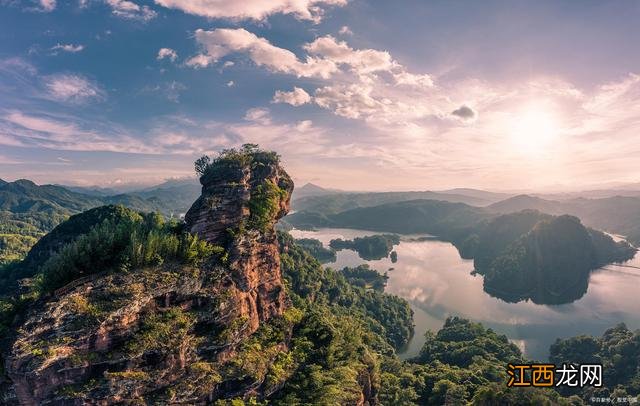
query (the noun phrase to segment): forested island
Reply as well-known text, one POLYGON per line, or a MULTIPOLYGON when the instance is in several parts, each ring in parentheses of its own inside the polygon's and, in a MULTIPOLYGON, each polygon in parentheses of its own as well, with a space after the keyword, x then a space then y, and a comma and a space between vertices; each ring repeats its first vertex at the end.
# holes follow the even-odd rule
MULTIPOLYGON (((390 234, 381 234, 361 237, 357 237, 352 240, 335 239, 330 241, 330 247, 334 250, 352 249, 358 253, 359 257, 365 260, 377 260, 388 257, 393 249, 393 246, 400 243, 400 239, 398 235, 390 234)), ((395 256, 397 261, 397 253, 395 256)))

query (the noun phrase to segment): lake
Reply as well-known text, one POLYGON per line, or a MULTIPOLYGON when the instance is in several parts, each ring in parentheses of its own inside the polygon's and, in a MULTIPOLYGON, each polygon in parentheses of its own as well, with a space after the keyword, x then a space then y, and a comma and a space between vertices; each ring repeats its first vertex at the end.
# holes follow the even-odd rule
MULTIPOLYGON (((562 338, 584 334, 600 335, 608 328, 623 321, 632 329, 640 328, 640 301, 637 297, 640 280, 640 269, 612 265, 592 272, 587 293, 580 299, 570 304, 558 305, 538 305, 530 302, 508 303, 484 293, 482 275, 472 276, 473 261, 462 259, 454 246, 449 243, 436 240, 414 241, 422 235, 402 235, 401 243, 393 248, 398 254, 398 261, 394 264, 387 258, 371 261, 362 260, 355 251, 347 250, 338 251, 336 261, 324 265, 337 269, 366 263, 380 272, 388 271, 389 278, 386 292, 405 298, 411 305, 414 312, 415 335, 405 350, 400 353, 401 358, 409 358, 417 355, 424 341, 423 335, 426 330, 438 331, 448 316, 461 316, 478 322, 508 336, 532 360, 547 361, 549 347, 558 337, 562 338)), ((313 231, 291 230, 290 234, 296 238, 316 238, 328 247, 329 241, 336 238, 348 239, 381 233, 369 231, 346 229, 320 229, 313 231)), ((623 265, 640 266, 640 254, 623 265)))

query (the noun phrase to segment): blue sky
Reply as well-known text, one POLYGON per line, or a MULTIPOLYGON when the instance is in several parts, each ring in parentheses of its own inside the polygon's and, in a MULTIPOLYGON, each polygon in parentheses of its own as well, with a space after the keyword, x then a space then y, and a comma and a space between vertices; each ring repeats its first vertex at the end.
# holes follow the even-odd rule
POLYGON ((170 177, 192 176, 192 161, 202 154, 251 141, 279 151, 289 172, 298 183, 310 181, 329 187, 375 190, 414 190, 474 187, 497 189, 574 189, 640 181, 640 56, 635 39, 640 37, 640 3, 632 1, 437 1, 275 0, 266 1, 174 0, 133 1, 119 0, 0 0, 0 177, 4 179, 30 178, 38 182, 109 186, 126 183, 152 184, 170 177))

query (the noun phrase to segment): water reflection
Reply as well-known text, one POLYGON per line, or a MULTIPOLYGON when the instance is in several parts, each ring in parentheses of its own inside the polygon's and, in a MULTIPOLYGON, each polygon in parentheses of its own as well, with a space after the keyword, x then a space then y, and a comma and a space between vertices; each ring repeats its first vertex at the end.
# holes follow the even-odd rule
MULTIPOLYGON (((456 249, 451 244, 435 240, 416 241, 415 236, 403 236, 401 243, 394 248, 398 255, 398 261, 393 264, 389 258, 370 261, 361 260, 355 251, 347 250, 338 251, 335 263, 325 264, 338 269, 347 266, 355 266, 366 263, 381 272, 394 268, 388 272, 389 279, 386 291, 401 296, 410 302, 415 313, 416 335, 402 354, 404 358, 416 355, 423 344, 423 331, 439 329, 448 315, 457 315, 478 321, 506 335, 523 350, 528 357, 538 360, 547 360, 549 346, 558 337, 566 337, 584 334, 601 335, 607 328, 624 321, 632 329, 640 328, 640 301, 636 300, 637 290, 636 283, 640 282, 640 269, 611 266, 592 272, 587 292, 583 297, 573 303, 561 305, 538 305, 531 302, 507 303, 483 292, 482 277, 471 275, 474 261, 461 259, 456 249)), ((349 239, 375 234, 375 232, 349 229, 320 229, 316 231, 292 230, 291 234, 296 238, 316 238, 328 246, 329 241, 336 238, 349 239)), ((640 254, 624 265, 640 266, 640 254)))

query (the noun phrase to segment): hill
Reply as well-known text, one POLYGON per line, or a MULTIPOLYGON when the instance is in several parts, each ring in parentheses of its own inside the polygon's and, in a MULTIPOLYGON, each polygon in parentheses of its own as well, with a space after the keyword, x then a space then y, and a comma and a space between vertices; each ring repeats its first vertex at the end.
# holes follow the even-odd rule
POLYGON ((474 206, 484 206, 494 201, 482 197, 470 196, 462 194, 434 192, 430 191, 423 191, 419 192, 395 192, 335 193, 327 195, 301 197, 294 202, 293 208, 297 211, 304 211, 323 214, 333 214, 353 209, 364 207, 370 207, 384 204, 415 200, 438 200, 446 202, 459 203, 463 203, 474 206))
POLYGON ((524 195, 520 195, 488 206, 487 210, 496 213, 512 213, 527 209, 532 209, 555 215, 567 214, 579 217, 586 225, 612 233, 626 236, 628 241, 635 245, 640 245, 640 198, 633 197, 617 196, 599 199, 578 198, 560 201, 550 200, 524 195))
POLYGON ((71 215, 102 205, 122 205, 138 211, 158 211, 169 217, 184 213, 199 193, 199 186, 192 184, 183 184, 151 189, 142 192, 130 194, 104 195, 78 193, 61 186, 51 185, 38 185, 29 180, 21 179, 14 182, 0 182, 0 264, 21 258, 36 240, 71 215))
POLYGON ((334 189, 329 189, 316 185, 312 183, 305 183, 302 187, 295 189, 291 199, 294 201, 305 197, 314 196, 318 196, 334 194, 342 193, 344 192, 334 189))

